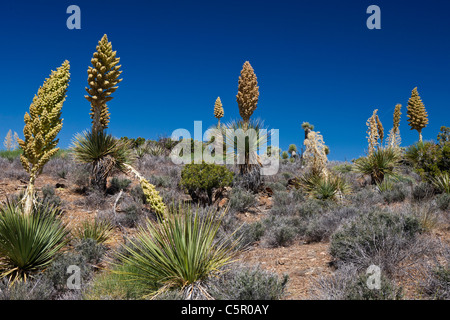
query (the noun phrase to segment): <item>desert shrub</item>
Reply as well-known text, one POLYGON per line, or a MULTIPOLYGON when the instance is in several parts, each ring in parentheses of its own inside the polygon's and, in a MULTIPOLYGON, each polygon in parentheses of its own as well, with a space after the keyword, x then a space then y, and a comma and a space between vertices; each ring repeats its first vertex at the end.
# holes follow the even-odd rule
POLYGON ((273 192, 278 191, 286 191, 286 184, 283 184, 279 182, 271 182, 266 184, 266 187, 270 188, 273 192))
POLYGON ((65 179, 68 178, 69 174, 72 170, 73 164, 73 162, 65 157, 59 157, 54 156, 46 165, 43 170, 43 172, 51 175, 57 178, 65 179))
POLYGON ((353 169, 353 165, 349 163, 342 163, 344 164, 340 164, 333 167, 332 169, 335 171, 343 174, 351 172, 353 169))
POLYGON ((286 217, 282 216, 278 217, 272 216, 264 220, 266 227, 264 238, 264 244, 269 247, 273 247, 290 246, 293 242, 298 233, 298 230, 300 222, 298 218, 286 217))
POLYGON ((230 186, 233 178, 233 173, 224 166, 212 164, 203 163, 201 164, 186 164, 181 173, 181 185, 187 190, 194 202, 199 202, 203 204, 213 204, 213 190, 220 190, 227 186, 230 186))
POLYGON ((265 233, 266 226, 260 221, 257 221, 252 223, 248 224, 247 223, 243 224, 239 230, 237 231, 236 236, 240 238, 240 247, 246 247, 252 244, 261 240, 265 233))
POLYGON ((168 176, 152 175, 151 177, 150 175, 149 182, 154 185, 156 186, 154 187, 161 187, 166 188, 171 186, 171 184, 170 177, 168 176))
POLYGON ((403 202, 407 197, 409 192, 407 188, 403 184, 399 183, 395 183, 390 190, 386 190, 381 192, 381 196, 382 195, 384 200, 389 204, 397 202, 403 202))
POLYGON ((283 297, 286 289, 289 278, 287 275, 280 277, 275 273, 263 270, 258 266, 249 267, 241 265, 242 266, 236 266, 231 270, 218 279, 213 281, 210 285, 212 287, 211 294, 216 300, 278 300, 283 297))
POLYGON ((99 263, 105 254, 107 250, 106 246, 102 243, 97 242, 96 240, 91 238, 83 239, 78 241, 74 246, 75 251, 82 255, 88 263, 94 265, 99 263))
POLYGON ((78 164, 74 166, 73 170, 70 171, 68 175, 68 179, 74 183, 79 191, 84 192, 87 188, 89 184, 90 176, 90 170, 87 165, 84 165, 78 164))
POLYGON ((83 197, 75 202, 75 204, 80 205, 84 208, 88 209, 89 210, 102 210, 104 209, 108 206, 110 198, 106 197, 104 192, 95 188, 93 189, 89 189, 83 197))
POLYGON ((352 263, 360 269, 366 268, 373 264, 378 266, 384 271, 389 273, 395 271, 396 267, 411 254, 407 251, 416 245, 418 234, 422 232, 421 224, 418 218, 411 215, 399 214, 381 211, 373 211, 358 216, 343 225, 332 235, 330 245, 330 252, 332 256, 340 262, 347 263, 352 263))
POLYGON ((2 257, 0 263, 0 277, 8 277, 14 280, 26 278, 30 274, 34 273, 43 269, 51 263, 55 256, 67 243, 67 236, 69 232, 60 220, 56 217, 56 211, 52 208, 42 208, 33 212, 29 215, 25 215, 20 207, 8 203, 0 208, 0 256, 2 257))
POLYGON ((444 193, 445 194, 438 195, 436 198, 436 203, 438 208, 442 210, 448 210, 450 207, 450 194, 444 193))
POLYGON ((119 274, 126 275, 130 281, 137 283, 145 283, 147 287, 147 294, 154 296, 169 290, 183 290, 183 297, 188 298, 204 297, 209 295, 204 290, 202 283, 232 261, 238 241, 229 241, 229 238, 219 239, 216 236, 221 223, 221 218, 227 211, 218 212, 214 208, 202 215, 188 207, 180 207, 177 211, 173 211, 168 218, 156 224, 148 219, 146 228, 140 228, 136 238, 122 248, 128 253, 117 253, 118 264, 134 271, 115 271, 119 274))
POLYGON ((88 220, 83 221, 82 224, 75 229, 74 234, 77 239, 84 240, 91 239, 95 241, 100 244, 106 242, 112 234, 113 230, 113 226, 110 221, 96 218, 92 221, 88 220))
POLYGON ((441 261, 438 259, 434 259, 434 263, 427 265, 426 270, 427 275, 426 275, 425 279, 421 285, 422 292, 428 297, 432 299, 441 300, 450 300, 450 247, 445 247, 441 261))
POLYGON ((316 294, 318 299, 325 300, 399 300, 403 298, 403 291, 402 287, 398 287, 394 282, 381 273, 380 278, 380 289, 370 289, 367 282, 369 276, 364 273, 358 272, 357 268, 351 265, 344 265, 332 275, 327 277, 323 277, 316 282, 316 294))
POLYGON ((304 226, 303 226, 301 231, 303 236, 307 242, 319 242, 324 240, 328 240, 334 232, 340 225, 361 213, 362 211, 356 207, 352 206, 344 206, 346 207, 334 208, 322 214, 314 215, 309 216, 309 218, 303 222, 304 226))
POLYGON ((424 200, 429 199, 434 195, 434 188, 429 183, 425 182, 420 182, 420 183, 414 186, 412 190, 411 195, 413 200, 419 202, 424 200))
POLYGON ((291 191, 274 191, 273 198, 273 205, 270 212, 271 215, 284 216, 292 216, 298 214, 298 208, 305 199, 303 193, 298 190, 293 190, 291 191))
POLYGON ((367 206, 371 207, 384 202, 383 196, 378 192, 369 186, 351 195, 350 194, 349 201, 352 203, 358 204, 361 206, 367 206))
POLYGON ((250 191, 236 187, 232 189, 232 190, 229 202, 230 208, 231 210, 235 210, 241 212, 243 212, 247 210, 256 204, 256 198, 254 194, 250 191))
POLYGON ((260 191, 264 183, 264 179, 260 172, 260 167, 254 166, 250 166, 247 172, 243 173, 235 174, 234 176, 232 186, 240 188, 256 193, 260 191))
POLYGON ((30 279, 27 281, 16 281, 15 283, 11 283, 5 278, 0 281, 0 300, 50 300, 54 294, 54 290, 51 284, 42 277, 36 277, 38 278, 30 279))
POLYGON ((60 197, 56 195, 55 189, 53 186, 49 185, 45 185, 42 189, 42 198, 38 198, 37 201, 40 205, 47 206, 52 206, 56 209, 58 210, 58 214, 62 212, 61 211, 60 209, 62 205, 62 201, 60 197))
POLYGON ((127 190, 130 184, 131 184, 131 180, 130 180, 126 178, 117 177, 113 177, 110 181, 110 185, 107 191, 110 194, 114 194, 122 190, 127 190))

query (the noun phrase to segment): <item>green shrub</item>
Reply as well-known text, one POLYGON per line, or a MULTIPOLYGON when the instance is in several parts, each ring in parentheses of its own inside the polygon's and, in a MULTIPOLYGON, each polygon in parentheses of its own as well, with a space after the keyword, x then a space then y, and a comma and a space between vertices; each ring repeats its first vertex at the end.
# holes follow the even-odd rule
POLYGON ((282 298, 285 292, 289 278, 287 274, 280 278, 276 273, 263 270, 258 266, 252 267, 240 266, 227 273, 219 279, 213 282, 212 296, 218 300, 278 300, 282 298))
POLYGON ((433 142, 419 142, 407 148, 405 152, 405 158, 423 178, 430 179, 446 171, 450 171, 450 143, 448 142, 439 145, 433 142))
POLYGON ((203 204, 213 204, 213 191, 218 190, 219 191, 225 187, 230 186, 233 180, 233 172, 229 171, 225 166, 204 163, 200 164, 186 164, 181 173, 181 186, 185 188, 190 195, 194 202, 199 202, 203 204))

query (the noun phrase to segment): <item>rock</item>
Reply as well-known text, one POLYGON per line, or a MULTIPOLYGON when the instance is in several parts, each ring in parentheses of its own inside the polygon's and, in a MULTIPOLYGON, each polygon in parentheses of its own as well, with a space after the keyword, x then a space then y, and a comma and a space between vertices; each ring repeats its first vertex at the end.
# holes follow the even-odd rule
POLYGON ((218 205, 219 208, 223 208, 228 203, 228 199, 226 198, 222 198, 224 199, 221 199, 218 205))

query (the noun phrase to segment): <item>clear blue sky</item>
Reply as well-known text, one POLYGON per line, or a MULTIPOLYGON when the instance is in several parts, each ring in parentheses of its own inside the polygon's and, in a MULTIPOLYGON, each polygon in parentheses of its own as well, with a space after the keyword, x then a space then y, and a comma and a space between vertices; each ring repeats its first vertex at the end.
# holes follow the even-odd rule
POLYGON ((441 125, 450 126, 450 0, 410 1, 402 0, 284 1, 239 0, 223 1, 166 1, 42 0, 37 1, 2 1, 0 12, 1 67, 0 92, 0 140, 11 129, 22 135, 24 115, 43 80, 66 59, 71 62, 71 81, 63 111, 64 125, 60 135, 60 147, 68 147, 74 135, 90 127, 89 103, 84 99, 87 75, 86 71, 98 41, 106 33, 121 59, 123 80, 109 105, 111 115, 110 132, 116 136, 155 138, 160 134, 170 135, 177 127, 193 131, 194 120, 202 120, 206 128, 217 122, 213 115, 214 100, 220 95, 225 111, 225 121, 240 117, 236 101, 238 77, 243 64, 247 59, 253 65, 260 87, 260 100, 253 116, 262 118, 270 128, 280 129, 280 145, 285 150, 291 142, 300 147, 303 141, 302 121, 313 123, 331 149, 330 160, 350 160, 363 154, 366 147, 366 121, 376 107, 386 131, 392 127, 392 113, 397 102, 403 105, 401 127, 403 145, 409 145, 418 139, 418 132, 409 130, 406 115, 406 105, 413 88, 417 86, 429 115, 429 126, 423 130, 424 139, 435 139, 441 125), (66 29, 66 8, 74 3, 81 8, 81 30, 66 29), (371 3, 381 7, 381 30, 368 30, 366 9, 371 3))

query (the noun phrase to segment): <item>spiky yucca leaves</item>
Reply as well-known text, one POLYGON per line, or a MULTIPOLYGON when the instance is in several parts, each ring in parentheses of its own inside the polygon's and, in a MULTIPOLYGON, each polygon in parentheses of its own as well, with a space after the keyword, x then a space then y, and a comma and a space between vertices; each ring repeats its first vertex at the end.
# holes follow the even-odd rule
POLYGON ((379 144, 380 132, 378 128, 377 119, 377 115, 378 109, 376 109, 375 111, 374 109, 372 116, 367 120, 366 124, 368 127, 367 134, 369 135, 367 136, 368 142, 368 155, 372 155, 375 150, 378 146, 379 144))
POLYGON ((373 185, 381 184, 386 176, 396 176, 397 174, 396 169, 398 168, 401 157, 400 153, 396 149, 390 148, 379 148, 372 153, 364 157, 360 158, 355 161, 355 171, 371 177, 371 181, 373 185))
POLYGON ((224 116, 224 112, 223 107, 221 102, 220 97, 218 97, 215 103, 214 110, 214 117, 218 119, 218 123, 217 128, 220 128, 220 119, 224 116))
POLYGON ((239 79, 238 84, 238 93, 236 97, 239 109, 240 116, 241 116, 244 122, 243 128, 245 132, 248 127, 250 118, 254 111, 256 110, 259 97, 259 89, 256 76, 252 67, 248 61, 246 61, 243 66, 239 79))
POLYGON ((308 138, 304 140, 305 150, 303 156, 306 166, 313 174, 321 176, 326 176, 327 174, 326 164, 328 160, 326 153, 326 147, 322 136, 320 132, 310 131, 308 135, 308 138))
POLYGON ((35 195, 35 180, 51 157, 57 153, 59 149, 56 147, 60 139, 56 138, 62 127, 61 110, 66 97, 66 94, 70 79, 70 66, 67 60, 56 71, 52 71, 49 77, 44 82, 34 97, 29 109, 29 113, 26 112, 24 118, 25 125, 23 130, 24 136, 24 140, 18 139, 18 143, 23 151, 20 158, 23 167, 30 176, 30 178, 24 200, 24 213, 28 215, 31 213, 35 195))
POLYGON ((258 154, 258 149, 267 143, 270 136, 270 131, 268 131, 264 125, 264 121, 258 118, 248 122, 243 121, 232 121, 224 125, 221 129, 224 134, 224 141, 226 149, 227 158, 235 159, 238 164, 240 174, 243 175, 247 174, 256 170, 262 166, 261 160, 258 154), (239 143, 239 141, 245 141, 245 143, 239 143))
POLYGON ((129 244, 124 245, 125 254, 118 253, 118 258, 124 268, 113 271, 125 276, 128 281, 148 284, 148 296, 156 297, 160 294, 169 290, 182 291, 185 299, 194 299, 199 296, 203 298, 211 298, 203 284, 206 280, 223 272, 224 267, 232 263, 238 251, 239 238, 233 240, 233 236, 217 238, 218 231, 222 220, 227 211, 218 212, 214 207, 202 215, 197 207, 195 211, 188 207, 180 207, 171 212, 168 218, 160 223, 156 223, 148 220, 146 227, 140 227, 135 240, 130 240, 129 244))
POLYGON ((422 129, 426 127, 428 123, 428 115, 425 109, 425 107, 420 97, 416 87, 412 92, 411 97, 408 102, 407 111, 407 115, 409 124, 412 130, 417 130, 419 134, 419 142, 422 142, 422 129))
POLYGON ((309 170, 308 172, 299 177, 296 181, 296 187, 302 189, 312 197, 317 199, 326 200, 330 199, 335 200, 340 200, 347 194, 351 193, 351 189, 350 185, 346 183, 345 179, 339 174, 329 174, 325 176, 315 173, 309 170))
POLYGON ((91 165, 91 174, 90 181, 91 185, 104 191, 106 188, 107 179, 113 172, 113 170, 126 171, 126 164, 130 163, 135 159, 129 142, 117 139, 103 131, 99 131, 95 133, 90 131, 86 131, 77 135, 74 140, 71 147, 75 161, 82 163, 91 165))
POLYGON ((166 207, 159 193, 156 189, 154 185, 153 185, 146 179, 134 168, 130 164, 125 164, 126 173, 138 179, 144 194, 146 198, 146 201, 150 206, 153 211, 158 214, 160 218, 163 218, 166 210, 166 207))
POLYGON ((48 266, 59 251, 66 245, 69 232, 57 216, 57 210, 52 207, 40 207, 34 210, 31 215, 26 215, 22 214, 21 207, 8 201, 5 205, 0 208, 0 278, 7 277, 13 282, 19 279, 27 279, 30 274, 42 270, 48 266))
POLYGON ((445 193, 450 194, 450 176, 448 172, 444 172, 439 175, 431 179, 432 184, 440 191, 445 193))
POLYGON ((90 115, 92 120, 92 132, 97 132, 108 128, 110 116, 107 105, 108 102, 114 98, 110 95, 115 92, 117 88, 117 84, 123 80, 118 78, 122 72, 119 64, 120 58, 116 57, 116 51, 112 51, 112 44, 108 40, 106 33, 99 42, 91 60, 92 66, 89 66, 88 71, 88 80, 89 88, 85 88, 88 94, 84 97, 91 103, 91 111, 90 115))
POLYGON ((83 221, 81 225, 75 229, 74 234, 76 238, 82 240, 93 239, 96 243, 100 244, 104 243, 109 239, 112 234, 114 227, 109 221, 105 220, 96 219, 92 221, 87 220, 83 221))

